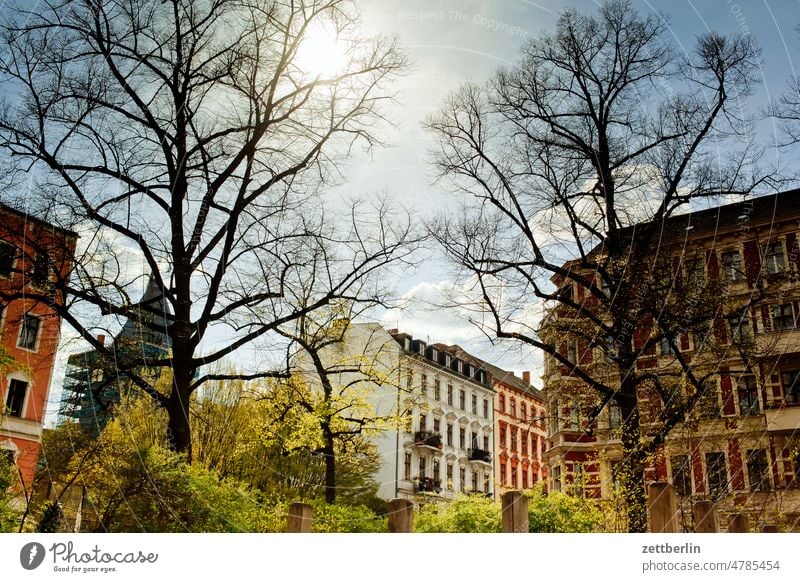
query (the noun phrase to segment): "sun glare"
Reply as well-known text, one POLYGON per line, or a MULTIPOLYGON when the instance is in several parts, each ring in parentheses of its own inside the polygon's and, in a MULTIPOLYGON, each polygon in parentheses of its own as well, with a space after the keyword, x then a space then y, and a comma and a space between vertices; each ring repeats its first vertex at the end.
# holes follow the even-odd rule
POLYGON ((303 72, 315 77, 331 77, 343 70, 347 63, 347 50, 344 40, 339 37, 335 28, 332 24, 327 25, 317 24, 308 29, 298 48, 296 59, 296 64, 303 72))

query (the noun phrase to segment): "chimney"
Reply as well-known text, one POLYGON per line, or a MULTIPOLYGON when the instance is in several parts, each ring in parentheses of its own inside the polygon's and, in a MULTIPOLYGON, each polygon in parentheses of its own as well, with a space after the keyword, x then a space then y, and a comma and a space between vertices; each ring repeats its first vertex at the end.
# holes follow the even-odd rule
POLYGON ((98 334, 96 338, 98 343, 103 346, 105 345, 105 335, 103 334, 98 334))
POLYGON ((530 385, 530 371, 526 371, 528 370, 522 372, 522 378, 525 383, 529 385, 530 385))

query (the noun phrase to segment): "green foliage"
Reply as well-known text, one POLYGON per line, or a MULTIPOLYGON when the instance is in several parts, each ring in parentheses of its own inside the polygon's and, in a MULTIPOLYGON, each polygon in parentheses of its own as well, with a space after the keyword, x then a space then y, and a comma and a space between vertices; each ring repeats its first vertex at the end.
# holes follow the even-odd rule
POLYGON ((6 456, 0 450, 0 533, 5 532, 16 531, 19 523, 19 513, 14 506, 14 494, 10 491, 17 479, 15 467, 6 456))
POLYGON ((600 531, 603 517, 599 509, 585 499, 568 495, 557 491, 546 493, 541 486, 526 492, 529 503, 529 532, 536 533, 586 533, 600 531))
POLYGON ((433 533, 493 533, 500 532, 502 524, 500 507, 498 503, 490 499, 480 496, 459 496, 451 502, 444 504, 423 506, 415 517, 414 526, 414 532, 433 533))
POLYGON ((44 507, 41 518, 36 527, 36 532, 43 533, 56 533, 62 531, 64 523, 64 513, 59 503, 55 502, 48 502, 44 507))
POLYGON ((321 501, 317 501, 313 504, 314 508, 313 532, 326 533, 383 533, 388 531, 387 517, 378 515, 368 507, 357 505, 351 506, 339 504, 328 504, 321 501))

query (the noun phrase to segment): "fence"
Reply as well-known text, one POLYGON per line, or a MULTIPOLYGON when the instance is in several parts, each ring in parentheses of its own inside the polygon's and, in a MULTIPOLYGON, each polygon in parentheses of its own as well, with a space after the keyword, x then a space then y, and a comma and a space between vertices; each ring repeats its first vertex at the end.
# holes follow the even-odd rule
MULTIPOLYGON (((502 494, 502 532, 527 533, 528 529, 528 501, 524 494, 518 491, 510 491, 502 494)), ((413 531, 414 503, 409 499, 392 499, 387 504, 388 530, 392 533, 409 533, 413 531)), ((287 533, 308 533, 312 531, 313 521, 313 506, 303 503, 294 503, 290 506, 287 521, 287 533)))
MULTIPOLYGON (((648 510, 650 531, 656 533, 676 533, 681 531, 676 494, 672 485, 662 482, 658 482, 649 484, 648 491, 648 510)), ((706 500, 699 500, 692 503, 692 514, 694 525, 694 533, 714 533, 722 531, 716 508, 712 501, 706 500)), ((745 513, 730 513, 723 529, 729 533, 748 533, 753 530, 748 517, 745 513)), ((764 524, 760 531, 766 533, 774 533, 779 531, 777 526, 773 524, 764 524)))

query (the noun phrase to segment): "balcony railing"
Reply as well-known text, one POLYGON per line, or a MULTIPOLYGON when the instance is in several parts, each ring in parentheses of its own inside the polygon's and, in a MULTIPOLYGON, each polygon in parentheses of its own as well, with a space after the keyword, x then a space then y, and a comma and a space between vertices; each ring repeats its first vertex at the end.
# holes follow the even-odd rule
POLYGON ((470 461, 475 461, 487 463, 491 463, 491 452, 487 450, 480 449, 474 448, 468 449, 468 457, 470 461))
POLYGON ((415 487, 415 492, 424 492, 439 493, 442 489, 440 480, 426 477, 423 477, 416 480, 415 487))
POLYGON ((430 431, 418 431, 414 433, 414 446, 426 446, 439 449, 443 447, 442 439, 440 434, 430 431))

